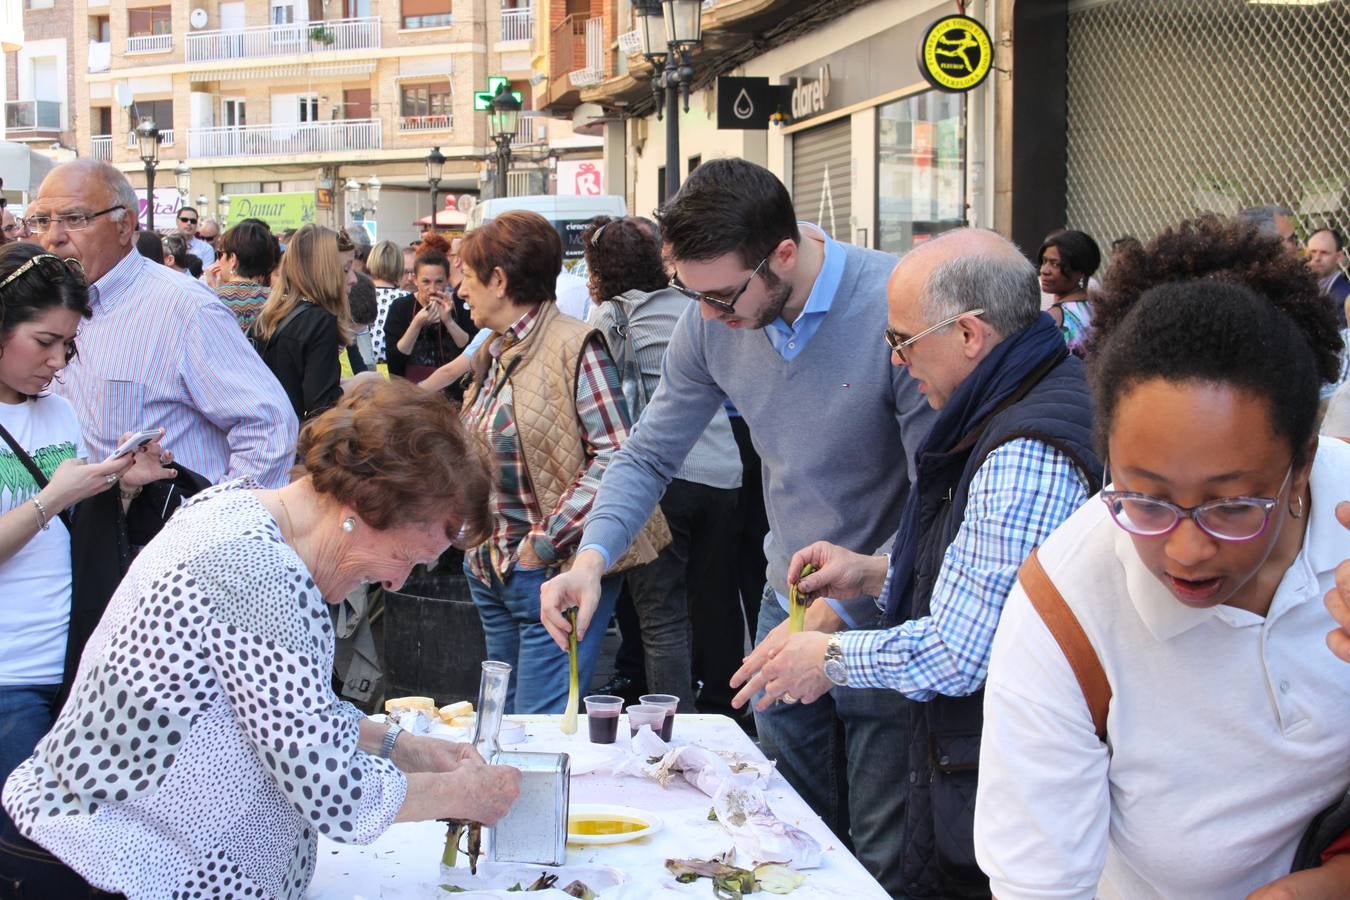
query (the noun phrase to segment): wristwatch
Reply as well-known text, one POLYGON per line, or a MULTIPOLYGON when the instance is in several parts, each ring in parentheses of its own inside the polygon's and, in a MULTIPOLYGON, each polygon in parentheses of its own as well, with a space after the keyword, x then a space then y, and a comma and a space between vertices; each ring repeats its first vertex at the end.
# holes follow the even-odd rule
POLYGON ((402 727, 396 723, 390 723, 382 742, 379 753, 380 757, 387 759, 391 758, 395 743, 398 737, 403 731, 402 727))
POLYGON ((841 637, 837 634, 830 637, 826 648, 823 667, 825 676, 836 686, 848 686, 848 674, 846 665, 842 654, 841 637))

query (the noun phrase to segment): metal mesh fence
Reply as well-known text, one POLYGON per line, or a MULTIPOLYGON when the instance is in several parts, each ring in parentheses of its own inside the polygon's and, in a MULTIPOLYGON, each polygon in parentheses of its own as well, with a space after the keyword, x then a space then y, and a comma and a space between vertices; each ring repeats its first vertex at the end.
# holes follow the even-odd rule
POLYGON ((1129 233, 1146 241, 1163 227, 1205 210, 1230 215, 1249 205, 1281 204, 1293 209, 1301 237, 1329 224, 1345 233, 1350 223, 1350 24, 1350 0, 1301 5, 1269 0, 1081 0, 1071 4, 1068 25, 1067 223, 1094 236, 1105 250, 1112 240, 1129 233))

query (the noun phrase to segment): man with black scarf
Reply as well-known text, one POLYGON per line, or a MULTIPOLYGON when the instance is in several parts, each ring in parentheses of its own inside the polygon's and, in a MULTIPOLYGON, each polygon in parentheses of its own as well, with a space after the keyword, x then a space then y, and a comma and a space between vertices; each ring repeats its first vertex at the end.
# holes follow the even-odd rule
POLYGON ((1035 269, 1014 245, 991 231, 963 228, 921 245, 901 259, 888 283, 888 340, 894 364, 905 365, 939 415, 918 455, 918 476, 906 502, 891 557, 860 555, 822 541, 798 551, 789 565, 789 575, 806 594, 856 598, 885 610, 878 630, 807 632, 760 644, 732 681, 745 686, 734 702, 741 705, 763 688, 764 702, 810 702, 835 686, 889 688, 917 701, 909 705, 908 798, 904 823, 903 895, 912 898, 989 897, 989 884, 975 863, 972 830, 984 682, 995 627, 1019 566, 1028 553, 1098 488, 1101 466, 1092 447, 1090 402, 1081 362, 1068 354, 1051 318, 1040 311, 1035 269), (795 575, 809 562, 819 571, 797 580, 795 575))

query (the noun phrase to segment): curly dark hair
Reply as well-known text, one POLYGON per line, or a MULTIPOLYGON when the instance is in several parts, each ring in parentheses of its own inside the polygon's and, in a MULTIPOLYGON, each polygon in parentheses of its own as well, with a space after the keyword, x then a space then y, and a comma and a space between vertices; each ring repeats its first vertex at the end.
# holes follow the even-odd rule
POLYGON ((1099 437, 1103 444, 1122 393, 1147 378, 1224 383, 1242 388, 1269 401, 1273 428, 1290 442, 1296 463, 1302 462, 1316 429, 1319 385, 1337 380, 1343 345, 1334 314, 1305 264, 1276 237, 1264 235, 1252 223, 1206 215, 1167 229, 1143 248, 1123 247, 1110 268, 1095 306, 1090 352, 1090 375, 1096 400, 1099 437))
POLYGON ((610 300, 629 290, 654 292, 667 286, 668 281, 659 246, 649 233, 634 219, 596 216, 582 233, 585 259, 589 269, 588 285, 592 298, 597 304, 610 300))

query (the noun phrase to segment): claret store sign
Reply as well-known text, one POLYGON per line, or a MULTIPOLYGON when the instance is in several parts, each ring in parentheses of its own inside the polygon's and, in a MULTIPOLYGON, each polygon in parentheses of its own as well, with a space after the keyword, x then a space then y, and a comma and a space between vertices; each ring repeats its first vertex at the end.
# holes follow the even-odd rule
POLYGON ((922 49, 916 56, 915 48, 930 42, 929 60, 947 77, 942 90, 970 90, 987 76, 992 56, 988 36, 972 19, 931 12, 888 29, 785 74, 783 89, 789 92, 786 105, 792 122, 799 123, 831 114, 919 84, 934 83, 930 71, 924 70, 922 49), (935 30, 935 16, 947 26, 935 30))

